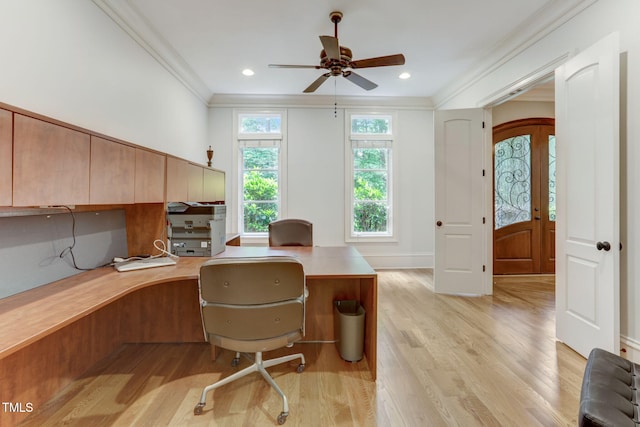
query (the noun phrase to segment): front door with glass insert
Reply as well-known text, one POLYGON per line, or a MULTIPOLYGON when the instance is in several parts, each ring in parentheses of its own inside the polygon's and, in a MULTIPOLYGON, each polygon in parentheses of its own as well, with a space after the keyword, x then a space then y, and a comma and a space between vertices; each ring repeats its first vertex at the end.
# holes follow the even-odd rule
POLYGON ((534 274, 555 272, 555 140, 554 119, 539 118, 513 121, 496 126, 493 133, 494 151, 493 155, 494 163, 494 274, 534 274))

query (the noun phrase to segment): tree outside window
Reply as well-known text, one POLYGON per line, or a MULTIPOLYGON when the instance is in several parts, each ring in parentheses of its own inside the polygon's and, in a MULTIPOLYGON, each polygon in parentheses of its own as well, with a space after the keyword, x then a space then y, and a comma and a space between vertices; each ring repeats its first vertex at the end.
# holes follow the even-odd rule
POLYGON ((392 149, 392 121, 390 115, 358 115, 352 114, 350 118, 350 126, 349 130, 351 142, 350 165, 352 179, 348 191, 351 196, 350 217, 351 228, 349 237, 390 237, 392 233, 391 163, 392 149))
POLYGON ((375 232, 386 232, 388 223, 388 174, 387 169, 389 150, 377 148, 354 148, 354 178, 353 187, 354 191, 353 222, 353 231, 368 233, 375 232))
POLYGON ((238 194, 239 201, 238 226, 243 235, 252 235, 256 237, 261 237, 268 233, 268 224, 282 216, 282 204, 286 171, 281 169, 286 160, 286 150, 284 146, 285 136, 282 129, 286 129, 286 113, 282 111, 245 111, 237 111, 237 144, 239 157, 238 194))
POLYGON ((278 218, 278 167, 279 147, 273 147, 260 148, 255 147, 242 148, 243 160, 243 220, 245 233, 260 233, 268 231, 268 224, 278 218))

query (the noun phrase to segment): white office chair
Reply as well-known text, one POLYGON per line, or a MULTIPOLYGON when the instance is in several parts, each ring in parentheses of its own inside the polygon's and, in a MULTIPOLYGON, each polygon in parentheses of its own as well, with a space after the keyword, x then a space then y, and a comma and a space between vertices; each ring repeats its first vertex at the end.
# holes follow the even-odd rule
POLYGON ((210 259, 201 266, 199 282, 203 325, 207 340, 213 345, 238 352, 256 353, 254 363, 248 367, 204 388, 199 402, 194 409, 194 415, 202 414, 208 392, 254 372, 259 372, 270 385, 276 390, 283 400, 283 409, 277 418, 278 424, 284 424, 289 413, 287 397, 264 368, 298 359, 302 362, 297 367, 298 374, 304 370, 305 360, 303 353, 294 354, 263 361, 262 352, 290 346, 304 336, 305 302, 305 277, 302 264, 294 257, 274 257, 225 258, 210 259))

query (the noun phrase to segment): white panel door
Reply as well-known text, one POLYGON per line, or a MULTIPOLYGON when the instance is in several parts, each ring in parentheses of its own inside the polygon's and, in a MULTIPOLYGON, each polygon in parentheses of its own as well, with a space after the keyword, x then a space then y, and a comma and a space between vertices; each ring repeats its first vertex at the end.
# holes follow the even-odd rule
POLYGON ((487 293, 483 278, 483 267, 486 263, 485 239, 483 233, 483 200, 484 194, 483 157, 484 134, 482 109, 436 111, 435 118, 435 217, 436 221, 434 285, 434 292, 452 294, 479 295, 487 293))
POLYGON ((556 320, 557 338, 587 358, 592 348, 599 347, 615 353, 620 350, 619 335, 619 131, 619 42, 617 34, 613 34, 580 53, 556 70, 557 206, 556 241, 556 320))

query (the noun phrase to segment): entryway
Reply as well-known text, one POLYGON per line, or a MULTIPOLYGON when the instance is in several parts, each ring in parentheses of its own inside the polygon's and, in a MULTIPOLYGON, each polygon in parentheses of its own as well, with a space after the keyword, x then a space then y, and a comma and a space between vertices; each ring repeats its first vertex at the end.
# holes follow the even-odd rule
POLYGON ((556 217, 555 192, 555 118, 532 118, 508 122, 494 127, 493 132, 494 195, 493 270, 494 274, 555 274, 555 221, 556 217))

